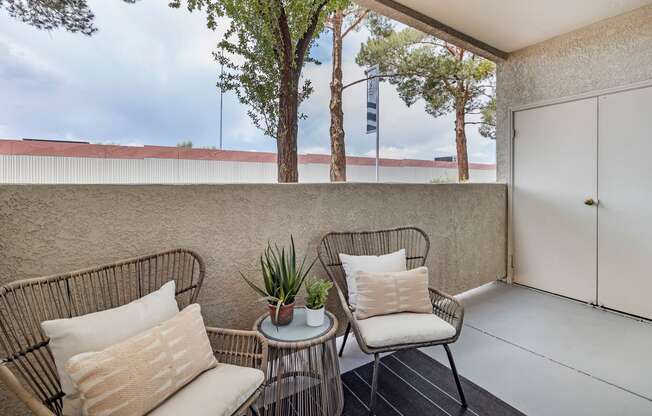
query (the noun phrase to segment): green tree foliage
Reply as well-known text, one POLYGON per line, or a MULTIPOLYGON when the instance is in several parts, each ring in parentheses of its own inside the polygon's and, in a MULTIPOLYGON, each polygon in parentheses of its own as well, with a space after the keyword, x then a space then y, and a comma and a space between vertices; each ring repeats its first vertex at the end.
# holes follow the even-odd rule
MULTIPOLYGON (((382 75, 387 73, 389 82, 395 85, 402 100, 409 106, 421 99, 425 101, 426 111, 436 118, 452 112, 455 116, 455 128, 459 178, 460 182, 468 181, 469 175, 465 125, 470 124, 484 124, 490 120, 490 113, 481 121, 468 121, 467 116, 471 114, 482 114, 492 101, 495 64, 463 49, 411 28, 398 31, 382 23, 372 37, 362 46, 356 59, 357 64, 368 66, 379 64, 382 75)), ((483 130, 489 135, 491 130, 483 130)))
MULTIPOLYGON (((195 148, 194 143, 190 140, 183 140, 185 141, 178 142, 175 147, 189 149, 193 149, 195 148)), ((204 146, 198 147, 198 149, 213 150, 219 150, 217 146, 211 145, 208 145, 204 146)))
POLYGON ((193 148, 193 142, 190 140, 186 140, 178 143, 177 143, 176 147, 181 148, 186 148, 190 149, 193 148))
MULTIPOLYGON (((19 19, 23 22, 42 30, 51 30, 62 28, 70 32, 79 32, 89 36, 98 30, 93 23, 95 17, 88 5, 86 0, 0 0, 0 9, 5 9, 9 14, 13 18, 19 19)), ((122 0, 127 3, 133 3, 137 0, 122 0)))
POLYGON ((479 128, 479 133, 484 137, 496 140, 496 99, 494 95, 481 110, 482 120, 481 124, 479 128))
MULTIPOLYGON (((218 44, 218 51, 214 53, 215 59, 227 69, 217 84, 221 89, 234 91, 241 102, 249 107, 249 115, 254 125, 259 128, 267 135, 277 140, 279 182, 296 182, 298 178, 297 153, 297 140, 298 120, 306 115, 299 113, 299 106, 313 91, 310 81, 302 78, 302 69, 307 62, 317 62, 309 56, 316 35, 322 31, 326 16, 340 4, 340 0, 186 0, 188 10, 204 9, 207 14, 207 24, 210 29, 216 29, 221 18, 229 18, 228 28, 224 37, 218 44)), ((173 7, 180 7, 182 0, 174 0, 169 4, 173 7)))

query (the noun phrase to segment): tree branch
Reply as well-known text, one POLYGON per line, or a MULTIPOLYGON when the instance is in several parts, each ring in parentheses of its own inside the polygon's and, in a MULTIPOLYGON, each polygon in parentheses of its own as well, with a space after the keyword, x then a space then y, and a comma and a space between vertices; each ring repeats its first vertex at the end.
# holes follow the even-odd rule
POLYGON ((279 14, 277 18, 277 37, 278 35, 281 49, 280 53, 282 54, 280 65, 284 66, 291 62, 292 46, 291 34, 290 33, 286 14, 282 3, 280 0, 276 0, 276 7, 278 8, 279 14))
POLYGON ((447 48, 447 44, 433 41, 424 41, 426 40, 422 41, 415 42, 415 44, 419 44, 435 46, 448 49, 447 48))
POLYGON ((453 96, 456 96, 456 90, 450 83, 447 79, 443 78, 441 79, 449 93, 453 96))
POLYGON ((444 47, 454 58, 456 55, 456 54, 453 47, 450 44, 446 43, 445 43, 444 47))
POLYGON ((328 2, 328 0, 322 0, 313 14, 310 19, 310 23, 307 29, 299 41, 298 40, 297 47, 295 53, 295 57, 297 68, 302 68, 305 55, 314 35, 317 25, 319 21, 319 16, 325 6, 328 2))
POLYGON ((365 9, 356 19, 347 29, 343 32, 342 37, 343 38, 350 32, 356 28, 364 19, 368 14, 369 13, 369 9, 365 9))
POLYGON ((381 74, 368 77, 357 80, 343 86, 342 88, 343 90, 354 85, 373 79, 378 78, 389 78, 407 76, 425 76, 424 74, 418 73, 397 73, 395 74, 381 74))

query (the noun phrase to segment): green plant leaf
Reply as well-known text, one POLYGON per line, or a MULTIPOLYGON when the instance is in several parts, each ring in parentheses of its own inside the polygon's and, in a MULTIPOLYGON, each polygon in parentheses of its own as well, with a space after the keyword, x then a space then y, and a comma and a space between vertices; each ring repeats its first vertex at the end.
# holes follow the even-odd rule
POLYGON ((264 290, 260 288, 248 279, 240 272, 240 273, 242 277, 249 286, 256 292, 260 295, 264 297, 266 297, 270 295, 264 291, 264 290))
POLYGON ((281 305, 285 305, 293 303, 316 261, 316 258, 307 266, 307 255, 304 255, 300 266, 297 269, 297 263, 296 246, 292 235, 290 235, 290 248, 280 247, 276 244, 268 243, 259 260, 264 287, 257 286, 250 280, 240 273, 243 278, 247 283, 253 289, 264 299, 271 303, 276 303, 281 305))
POLYGON ((306 306, 311 309, 319 309, 325 305, 328 297, 328 292, 333 286, 333 282, 319 279, 311 280, 306 283, 306 306))

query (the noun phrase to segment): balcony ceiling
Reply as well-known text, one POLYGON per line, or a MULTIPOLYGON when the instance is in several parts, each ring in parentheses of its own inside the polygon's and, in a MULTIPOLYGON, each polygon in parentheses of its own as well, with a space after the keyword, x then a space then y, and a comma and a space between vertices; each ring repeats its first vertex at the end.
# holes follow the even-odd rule
MULTIPOLYGON (((621 14, 652 3, 652 0, 502 0, 498 1, 486 0, 393 0, 393 1, 440 22, 460 32, 499 50, 509 53, 583 27, 604 19, 621 14)), ((360 3, 377 3, 389 5, 385 0, 360 1, 360 3)))

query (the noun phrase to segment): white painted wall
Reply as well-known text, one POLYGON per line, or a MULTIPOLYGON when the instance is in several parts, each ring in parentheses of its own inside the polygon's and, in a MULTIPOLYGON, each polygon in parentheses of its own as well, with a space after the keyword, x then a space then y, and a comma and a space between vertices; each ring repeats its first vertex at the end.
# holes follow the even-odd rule
MULTIPOLYGON (((115 159, 44 156, 0 155, 0 183, 11 184, 172 184, 225 183, 276 183, 276 164, 245 162, 205 160, 161 159, 115 159)), ((413 167, 380 167, 380 182, 419 183, 427 183, 435 179, 453 182, 457 176, 457 169, 413 167)), ((300 164, 299 169, 300 182, 316 183, 329 181, 329 166, 325 164, 300 164)), ((346 168, 349 182, 375 182, 375 166, 350 165, 346 168)), ((472 169, 470 173, 471 182, 495 183, 497 171, 472 169)))

